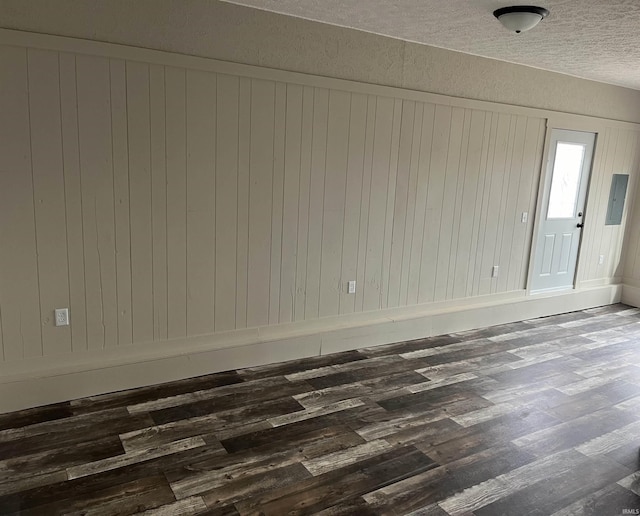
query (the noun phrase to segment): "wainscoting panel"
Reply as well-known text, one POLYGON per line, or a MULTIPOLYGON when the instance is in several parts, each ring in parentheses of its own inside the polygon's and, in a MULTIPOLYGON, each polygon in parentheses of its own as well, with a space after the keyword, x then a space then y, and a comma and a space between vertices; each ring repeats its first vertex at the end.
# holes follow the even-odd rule
POLYGON ((8 336, 7 358, 106 348, 395 307, 524 289, 533 220, 521 224, 520 213, 534 211, 545 130, 544 118, 474 109, 262 79, 88 55, 4 47, 2 73, 19 92, 3 94, 3 120, 15 120, 15 146, 3 154, 3 191, 23 198, 4 240, 3 334, 8 336), (73 330, 53 326, 53 309, 70 306, 73 330), (24 339, 23 349, 12 351, 15 336, 31 317, 24 339), (356 294, 345 291, 348 280, 357 280, 356 294), (500 277, 490 277, 494 264, 501 265, 500 277), (29 281, 18 281, 22 268, 29 281))
MULTIPOLYGON (((266 342, 371 325, 359 338, 384 343, 434 331, 535 316, 541 309, 528 311, 526 285, 548 126, 589 130, 599 133, 579 269, 576 309, 619 300, 624 226, 604 226, 611 173, 631 174, 627 212, 633 204, 640 147, 637 125, 471 100, 81 40, 0 29, 0 363, 0 383, 28 382, 29 375, 45 378, 73 363, 73 374, 87 374, 113 359, 121 366, 178 357, 188 361, 199 353, 225 349, 225 361, 205 360, 206 368, 242 367, 250 346, 258 363, 287 358, 286 352, 254 351, 266 342), (441 311, 445 313, 443 326, 391 325, 380 338, 376 320, 408 321, 441 311), (497 306, 508 311, 504 300, 517 300, 522 309, 485 319, 482 309, 467 321, 469 306, 497 306), (70 307, 71 326, 55 327, 54 309, 70 307), (246 349, 234 358, 231 347, 242 344, 246 349), (356 280, 356 293, 347 293, 347 282, 356 280)), ((366 345, 365 340, 335 345, 321 339, 292 354, 291 358, 366 345)), ((140 381, 158 381, 201 371, 190 366, 171 372, 139 377, 140 381)), ((98 381, 90 390, 95 394, 121 384, 98 381)), ((630 278, 640 269, 639 260, 627 262, 630 278)), ((33 396, 10 406, 37 403, 33 396)), ((562 311, 559 300, 544 308, 562 311)), ((630 232, 630 244, 638 247, 638 238, 630 232)))

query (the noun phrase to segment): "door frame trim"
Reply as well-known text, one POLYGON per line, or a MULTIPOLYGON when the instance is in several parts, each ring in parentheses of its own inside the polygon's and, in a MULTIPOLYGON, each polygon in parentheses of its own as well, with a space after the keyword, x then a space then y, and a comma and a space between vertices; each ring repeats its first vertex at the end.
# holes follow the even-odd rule
MULTIPOLYGON (((551 150, 551 139, 553 130, 562 130, 593 133, 595 137, 593 150, 586 190, 585 202, 583 211, 584 215, 583 220, 588 221, 588 208, 596 160, 599 159, 598 146, 599 138, 604 128, 595 124, 567 124, 552 118, 547 118, 546 123, 544 143, 540 172, 538 178, 538 187, 536 205, 531 236, 527 279, 525 287, 526 295, 539 295, 551 291, 545 290, 531 291, 531 285, 534 272, 536 245, 542 225, 540 217, 543 211, 543 204, 546 185, 549 178, 549 162, 551 150)), ((581 278, 581 263, 582 247, 585 237, 585 232, 581 231, 573 285, 574 286, 560 289, 557 291, 573 291, 580 288, 581 278)))

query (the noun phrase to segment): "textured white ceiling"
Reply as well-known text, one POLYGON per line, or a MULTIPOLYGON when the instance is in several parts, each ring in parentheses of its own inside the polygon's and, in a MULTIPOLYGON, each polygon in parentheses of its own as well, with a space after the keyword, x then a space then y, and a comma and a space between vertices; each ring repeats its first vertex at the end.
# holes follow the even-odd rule
POLYGON ((516 35, 503 28, 491 13, 497 8, 519 3, 506 0, 225 0, 233 3, 350 28, 362 30, 405 40, 555 71, 608 83, 616 84, 640 90, 640 0, 546 0, 522 2, 547 7, 552 13, 530 32, 516 35))

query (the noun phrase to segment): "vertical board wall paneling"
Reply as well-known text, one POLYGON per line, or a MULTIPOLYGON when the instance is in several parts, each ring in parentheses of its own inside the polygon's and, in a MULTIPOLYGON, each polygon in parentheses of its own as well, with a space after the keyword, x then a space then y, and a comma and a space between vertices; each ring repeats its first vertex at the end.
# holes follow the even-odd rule
MULTIPOLYGON (((86 299, 82 211, 82 199, 80 165, 77 99, 76 60, 74 55, 61 53, 59 59, 60 101, 62 150, 64 171, 64 188, 69 286, 69 304, 71 324, 71 346, 73 352, 83 351, 87 349, 87 324, 85 304, 86 299)), ((117 163, 114 155, 114 171, 117 163)))
MULTIPOLYGON (((358 280, 358 261, 359 239, 361 220, 361 202, 362 198, 365 140, 367 121, 367 97, 362 94, 352 93, 350 99, 348 146, 346 170, 345 198, 342 248, 341 277, 343 284, 340 290, 339 307, 339 314, 348 314, 354 312, 355 308, 356 294, 349 294, 345 288, 345 282, 358 280)), ((358 283, 355 290, 358 291, 358 283)))
MULTIPOLYGON (((628 274, 620 263, 622 256, 622 241, 626 232, 627 223, 615 226, 605 226, 605 220, 612 175, 617 173, 630 174, 630 179, 625 212, 630 213, 637 173, 638 141, 639 131, 618 128, 608 128, 598 136, 585 219, 585 231, 580 261, 580 279, 584 281, 611 278, 628 274), (602 254, 605 262, 600 266, 599 258, 602 254)), ((634 235, 632 231, 628 235, 626 248, 634 242, 634 235)))
POLYGON ((399 304, 401 306, 414 303, 409 299, 417 299, 417 292, 415 287, 419 272, 412 260, 414 247, 415 208, 417 199, 417 190, 418 172, 420 161, 420 151, 425 103, 416 103, 415 107, 409 171, 408 188, 404 234, 404 242, 402 254, 402 267, 399 304))
POLYGON ((495 113, 487 113, 485 127, 488 141, 482 157, 482 167, 484 171, 481 186, 482 193, 481 198, 481 212, 475 221, 477 228, 476 261, 475 259, 473 278, 469 286, 470 289, 468 295, 473 296, 478 294, 483 270, 483 259, 485 252, 485 240, 487 233, 487 220, 491 207, 489 203, 491 192, 491 184, 493 169, 493 156, 495 155, 498 115, 495 113))
POLYGON ((383 273, 383 255, 388 192, 389 182, 388 178, 390 167, 394 110, 394 99, 378 96, 376 108, 373 144, 370 194, 368 216, 368 227, 366 245, 365 270, 365 280, 363 286, 363 311, 380 309, 382 305, 383 287, 382 283, 383 273))
POLYGON ((300 170, 298 206, 298 219, 296 273, 296 289, 294 309, 294 321, 305 320, 305 309, 307 294, 307 286, 306 282, 307 274, 308 241, 309 225, 309 209, 310 197, 312 132, 314 111, 314 92, 313 88, 305 86, 303 90, 300 170))
POLYGON ((402 113, 402 101, 399 99, 394 99, 390 155, 385 216, 384 241, 382 263, 381 294, 381 308, 386 308, 389 306, 388 301, 390 284, 391 256, 395 207, 396 187, 398 169, 400 138, 400 132, 402 113))
POLYGON ((237 243, 238 160, 239 80, 235 76, 219 75, 217 83, 216 172, 216 213, 215 217, 216 253, 215 326, 216 332, 236 329, 236 292, 237 272, 236 267, 237 243))
POLYGON ((501 292, 515 290, 522 287, 516 286, 515 281, 517 274, 513 274, 513 270, 518 264, 511 259, 519 256, 519 249, 515 248, 515 237, 521 224, 518 218, 519 188, 522 182, 522 161, 524 153, 527 121, 526 117, 519 116, 514 119, 514 137, 509 168, 508 181, 506 188, 506 201, 502 219, 503 219, 502 245, 499 258, 496 264, 500 267, 497 280, 497 290, 501 292))
POLYGON ((628 223, 627 215, 631 212, 630 200, 634 198, 633 193, 635 192, 637 176, 636 177, 634 163, 636 158, 638 134, 629 130, 626 155, 620 172, 613 172, 629 174, 630 178, 627 190, 623 218, 623 223, 618 227, 611 244, 611 248, 613 251, 613 258, 609 263, 605 273, 609 277, 622 277, 624 272, 624 264, 623 245, 628 223))
POLYGON ((438 250, 436 266, 436 279, 434 291, 434 301, 441 301, 447 299, 447 290, 450 284, 451 264, 453 255, 451 252, 455 211, 459 205, 458 196, 458 187, 461 155, 465 136, 465 121, 467 114, 463 108, 452 108, 450 131, 444 177, 443 201, 441 205, 441 214, 438 237, 438 250))
MULTIPOLYGON (((634 256, 635 258, 632 262, 627 260, 629 266, 625 271, 625 277, 631 277, 640 280, 640 232, 637 231, 637 228, 640 223, 640 208, 636 203, 635 205, 628 203, 628 212, 633 214, 633 218, 627 222, 628 234, 630 236, 628 245, 630 250, 635 250, 634 256)), ((636 193, 635 199, 638 199, 637 191, 640 186, 640 178, 638 178, 638 170, 640 167, 640 133, 635 133, 635 147, 632 170, 636 172, 634 181, 635 185, 631 189, 631 184, 628 195, 630 199, 633 194, 636 193)), ((630 255, 627 252, 627 257, 630 255)))
POLYGON ((0 119, 11 123, 0 123, 0 208, 2 215, 0 226, 0 240, 2 244, 0 255, 0 302, 2 314, 3 352, 4 360, 15 360, 42 355, 42 333, 39 292, 40 288, 38 268, 30 139, 27 58, 27 50, 18 48, 2 46, 0 51, 0 119))
MULTIPOLYGON (((633 187, 628 184, 627 198, 625 202, 625 210, 628 214, 628 217, 624 233, 624 242, 623 253, 624 262, 621 267, 624 280, 638 280, 640 277, 635 275, 635 271, 636 263, 640 262, 638 255, 640 251, 639 245, 640 241, 640 232, 636 231, 640 221, 640 206, 636 203, 632 204, 629 202, 631 198, 637 199, 637 192, 640 182, 636 178, 632 177, 633 187)), ((640 156, 640 134, 634 132, 633 143, 633 151, 631 155, 630 168, 633 171, 637 170, 640 156)))
POLYGON ((631 173, 630 180, 628 185, 623 218, 624 226, 620 232, 619 239, 622 243, 619 256, 619 263, 614 269, 613 274, 626 280, 631 277, 630 270, 632 271, 632 256, 637 245, 638 231, 633 231, 631 227, 638 227, 635 222, 637 210, 635 204, 631 204, 631 199, 636 199, 637 181, 636 174, 632 174, 636 169, 636 163, 638 155, 638 133, 632 132, 629 148, 628 162, 627 163, 628 169, 631 173))
POLYGON ((286 106, 286 84, 279 82, 275 84, 274 115, 273 162, 272 202, 271 223, 271 244, 269 298, 269 324, 279 324, 280 303, 281 271, 283 231, 284 175, 286 106))
POLYGON ((272 81, 254 80, 252 81, 251 104, 251 137, 250 160, 248 272, 247 326, 252 327, 269 324, 269 314, 271 259, 273 174, 275 105, 275 85, 272 81))
MULTIPOLYGON (((609 277, 613 272, 613 267, 616 256, 613 245, 622 226, 612 225, 608 226, 604 224, 606 219, 612 176, 617 173, 624 173, 626 168, 625 163, 628 152, 629 142, 632 134, 628 131, 621 131, 614 149, 610 149, 608 154, 603 177, 602 187, 600 193, 600 201, 605 205, 601 207, 598 217, 598 222, 603 225, 603 231, 598 252, 598 255, 605 255, 605 262, 594 275, 598 277, 609 277)), ((598 263, 598 260, 592 258, 592 262, 598 263)))
POLYGON ((396 185, 398 178, 398 161, 400 157, 400 127, 402 123, 402 101, 399 99, 393 99, 393 125, 391 128, 391 149, 389 159, 389 169, 387 187, 387 201, 385 213, 384 242, 382 250, 382 276, 380 294, 380 308, 387 308, 389 305, 389 291, 391 280, 391 249, 393 242, 393 217, 395 212, 396 194, 396 185))
POLYGON ((600 187, 599 183, 600 179, 599 172, 603 158, 606 154, 611 136, 611 132, 608 128, 597 135, 589 183, 587 199, 585 203, 584 219, 585 225, 582 231, 582 238, 579 257, 577 276, 578 280, 585 280, 590 277, 591 261, 590 257, 596 253, 595 249, 597 244, 594 240, 596 237, 597 225, 588 223, 593 219, 595 222, 595 215, 594 210, 596 207, 594 200, 600 199, 596 192, 598 192, 600 187))
POLYGON ((216 84, 216 74, 188 70, 186 79, 187 187, 187 335, 211 334, 214 330, 215 254, 215 200, 216 84))
MULTIPOLYGON (((503 271, 506 265, 505 246, 509 245, 508 237, 505 238, 512 221, 507 219, 507 211, 511 202, 509 197, 513 163, 513 156, 518 134, 517 130, 519 121, 519 117, 513 114, 510 118, 510 126, 507 151, 505 158, 505 172, 501 188, 500 211, 497 234, 497 244, 493 254, 493 264, 500 266, 502 264, 503 271)), ((498 277, 493 277, 492 288, 492 293, 500 292, 502 287, 505 286, 504 275, 498 274, 498 277)))
MULTIPOLYGON (((110 64, 111 94, 111 116, 113 155, 115 219, 116 284, 118 328, 118 343, 124 345, 133 343, 132 285, 131 262, 131 235, 129 181, 129 149, 128 138, 126 65, 124 61, 111 59, 110 64)), ((72 329, 75 324, 75 317, 72 329)))
POLYGON ((613 171, 613 173, 625 173, 630 175, 624 209, 623 224, 617 228, 616 236, 615 240, 612 244, 613 252, 615 253, 614 258, 611 262, 608 270, 611 277, 622 277, 627 275, 626 263, 622 263, 628 255, 623 255, 623 250, 629 249, 633 242, 632 235, 639 233, 633 229, 638 227, 633 218, 634 208, 634 203, 638 180, 638 172, 640 156, 640 132, 636 131, 629 131, 629 138, 626 157, 622 171, 613 171))
POLYGON ((357 277, 355 300, 355 311, 360 312, 364 310, 364 293, 366 288, 365 281, 365 271, 368 243, 370 198, 372 187, 372 172, 374 129, 376 117, 376 97, 369 95, 367 97, 367 108, 365 138, 364 153, 362 185, 360 205, 360 223, 358 241, 358 260, 356 269, 357 277))
POLYGON ((492 135, 492 113, 483 111, 482 136, 482 143, 476 139, 478 147, 473 151, 477 162, 473 167, 477 176, 474 179, 475 195, 469 195, 474 207, 474 218, 465 222, 471 226, 471 239, 469 245, 469 259, 467 267, 464 291, 460 286, 458 292, 461 297, 472 297, 476 284, 478 264, 478 258, 481 254, 481 237, 484 229, 481 225, 481 221, 484 217, 486 211, 485 194, 486 180, 488 173, 488 158, 492 135))
POLYGON ((412 302, 429 302, 434 301, 439 247, 439 238, 444 196, 446 165, 449 148, 451 118, 452 112, 449 107, 427 105, 424 112, 427 124, 420 129, 419 134, 425 137, 428 148, 415 141, 416 155, 412 160, 418 165, 422 161, 428 163, 429 177, 422 180, 416 175, 415 179, 419 182, 415 190, 423 193, 424 198, 415 201, 417 220, 411 225, 412 231, 417 231, 421 240, 416 239, 412 249, 418 258, 412 267, 413 274, 407 281, 416 282, 415 286, 409 285, 409 292, 416 292, 412 296, 412 302), (419 184, 423 181, 428 181, 423 185, 419 184))
POLYGON ((236 253, 237 266, 236 283, 236 328, 245 328, 247 324, 248 269, 249 237, 249 207, 250 173, 251 123, 252 90, 251 79, 247 78, 239 78, 238 120, 238 181, 237 204, 237 221, 238 225, 236 243, 237 248, 236 253))
POLYGON ((499 268, 498 276, 493 279, 493 292, 502 292, 510 289, 508 283, 509 257, 511 253, 511 238, 513 230, 515 213, 514 184, 519 178, 520 172, 515 166, 518 160, 518 156, 521 152, 524 136, 523 117, 512 115, 507 152, 505 174, 502 186, 502 198, 498 236, 498 247, 494 255, 494 262, 499 268))
POLYGON ((502 194, 502 185, 505 172, 505 160, 510 117, 506 115, 500 114, 492 114, 491 136, 487 159, 487 176, 485 180, 485 195, 483 201, 485 211, 479 222, 482 229, 479 244, 479 253, 476 268, 476 276, 473 295, 485 295, 490 293, 492 283, 491 268, 494 263, 494 255, 497 238, 497 229, 500 216, 500 201, 502 194))
POLYGON ((323 218, 324 205, 327 146, 328 113, 329 107, 329 90, 322 88, 316 88, 314 92, 311 161, 308 235, 305 310, 305 318, 317 318, 319 314, 320 283, 321 275, 323 218))
POLYGON ((151 65, 149 69, 150 123, 151 169, 152 264, 153 326, 154 340, 166 340, 168 336, 167 251, 167 180, 166 157, 166 111, 165 72, 164 67, 157 65, 151 65))
POLYGON ((329 98, 327 130, 325 191, 322 220, 321 267, 320 276, 319 316, 337 315, 339 310, 340 293, 343 288, 341 274, 345 209, 346 179, 349 139, 349 118, 343 115, 350 112, 350 95, 345 92, 337 92, 331 91, 329 98))
MULTIPOLYGON (((0 342, 3 360, 171 339, 302 320, 519 290, 525 288, 546 124, 542 118, 229 75, 93 56, 3 47, 0 62, 4 76, 1 116, 12 121, 11 130, 3 132, 1 163, 2 237, 8 251, 1 254, 0 342), (71 328, 53 327, 53 308, 71 307, 71 328), (346 292, 349 280, 357 281, 356 294, 346 292), (497 279, 490 276, 493 265, 501 267, 497 279), (520 222, 523 211, 529 212, 529 222, 520 222)), ((625 226, 603 226, 612 173, 630 173, 633 190, 640 151, 637 130, 609 128, 599 137, 590 193, 580 280, 601 280, 620 274, 621 247, 625 226), (604 267, 596 264, 600 253, 606 255, 604 267)), ((627 260, 627 276, 640 275, 640 258, 627 260)), ((638 249, 639 239, 629 229, 628 245, 638 249)))
POLYGON ((151 153, 150 100, 149 64, 128 62, 126 66, 126 75, 129 155, 130 221, 131 253, 133 329, 133 342, 149 342, 154 340, 154 308, 153 281, 154 274, 153 265, 152 188, 151 153))
POLYGON ((296 293, 296 279, 298 220, 298 201, 300 189, 301 134, 302 126, 302 104, 303 90, 301 86, 288 84, 286 88, 285 150, 284 163, 283 204, 282 233, 282 256, 280 266, 280 279, 279 322, 290 322, 294 320, 294 313, 296 293))
POLYGON ((420 302, 420 288, 422 274, 428 275, 433 263, 423 263, 422 253, 425 247, 437 246, 437 238, 433 240, 431 235, 425 234, 426 229, 431 227, 432 221, 427 208, 429 197, 429 189, 430 183, 440 177, 444 177, 443 171, 433 169, 433 177, 431 173, 431 157, 434 151, 433 137, 435 129, 435 104, 424 104, 422 111, 420 131, 420 140, 418 140, 418 154, 416 160, 416 180, 412 230, 409 282, 408 291, 409 300, 408 304, 414 304, 420 302))
POLYGON ((483 111, 466 110, 465 115, 463 137, 458 176, 458 182, 456 192, 456 206, 452 231, 451 246, 451 263, 447 288, 447 299, 464 297, 466 290, 473 226, 471 222, 475 217, 475 196, 477 189, 480 157, 484 126, 484 115, 483 111))
POLYGON ((459 189, 461 193, 460 209, 457 218, 457 224, 454 228, 454 234, 457 234, 457 243, 456 252, 451 254, 455 257, 453 276, 453 282, 451 290, 452 298, 462 298, 467 296, 467 287, 473 277, 472 265, 475 261, 475 256, 472 256, 472 247, 474 232, 474 222, 479 213, 477 209, 478 194, 482 192, 478 186, 481 182, 480 173, 481 159, 485 137, 485 112, 475 110, 470 113, 469 126, 469 135, 466 154, 463 166, 463 175, 459 189))
MULTIPOLYGON (((627 131, 627 142, 625 156, 621 159, 616 168, 612 170, 612 174, 628 174, 630 175, 624 209, 625 215, 629 213, 631 208, 630 201, 633 197, 635 191, 637 178, 637 166, 636 161, 638 138, 638 133, 634 131, 627 131)), ((623 239, 625 234, 627 223, 627 217, 623 215, 623 223, 618 226, 608 226, 612 231, 612 236, 609 248, 610 259, 605 264, 604 277, 622 277, 624 266, 621 262, 623 258, 622 253, 623 239)), ((610 188, 611 182, 610 177, 608 188, 610 188)))
POLYGON ((469 145, 471 134, 471 122, 473 111, 465 108, 464 115, 464 123, 458 161, 457 178, 455 188, 455 203, 452 215, 453 215, 452 222, 450 229, 450 236, 446 236, 449 243, 449 253, 451 257, 447 274, 447 287, 444 299, 450 299, 454 297, 454 285, 456 274, 456 257, 458 253, 459 239, 462 223, 463 199, 464 189, 466 178, 467 157, 469 152, 469 145))
POLYGON ((526 288, 530 258, 530 246, 533 236, 533 227, 536 215, 535 211, 543 156, 543 150, 546 128, 544 120, 530 118, 527 122, 527 132, 525 138, 525 149, 522 161, 522 179, 519 192, 518 210, 515 222, 518 228, 515 238, 516 248, 519 248, 520 256, 514 253, 511 259, 516 265, 517 272, 513 274, 513 283, 516 289, 526 288), (525 210, 528 214, 526 223, 522 223, 522 214, 525 210))
POLYGON ((186 166, 187 162, 186 147, 186 70, 172 68, 165 69, 166 121, 166 163, 167 185, 167 293, 168 329, 167 334, 169 338, 178 338, 187 336, 187 247, 186 242, 187 232, 187 181, 186 166))
POLYGON ((115 234, 112 150, 111 145, 111 119, 109 63, 108 59, 77 55, 76 62, 80 167, 82 190, 82 207, 87 323, 87 344, 89 349, 98 349, 117 344, 116 282, 114 238, 115 234))
MULTIPOLYGON (((628 245, 630 250, 627 254, 627 258, 633 257, 633 261, 628 259, 628 266, 625 272, 625 277, 630 277, 640 282, 640 232, 637 231, 637 228, 640 224, 640 206, 636 204, 633 208, 633 218, 628 225, 631 238, 628 245)), ((634 159, 633 170, 637 172, 640 165, 640 134, 636 132, 636 147, 634 159)), ((628 195, 632 195, 634 191, 637 193, 640 184, 640 180, 636 178, 636 184, 635 189, 629 191, 628 195)), ((636 199, 639 199, 636 194, 636 199)))
POLYGON ((58 53, 41 50, 29 50, 28 57, 30 123, 31 129, 31 149, 35 206, 35 217, 40 285, 40 300, 42 319, 42 342, 44 355, 54 355, 71 351, 70 327, 59 328, 55 326, 55 319, 52 307, 64 308, 69 306, 69 286, 64 181, 62 148, 59 68, 58 53))
POLYGON ((398 155, 392 227, 388 283, 387 292, 387 304, 390 308, 399 306, 402 277, 403 251, 407 213, 407 203, 409 192, 409 180, 411 160, 413 129, 415 114, 415 102, 404 100, 402 104, 402 112, 400 120, 400 137, 398 147, 398 155))
POLYGON ((605 213, 599 203, 606 202, 605 195, 608 199, 608 190, 605 194, 607 177, 610 173, 616 153, 624 134, 620 129, 606 130, 605 140, 600 148, 596 149, 592 169, 589 197, 590 205, 586 212, 585 225, 589 225, 591 229, 591 245, 587 247, 588 252, 583 256, 585 273, 585 279, 596 279, 599 275, 597 270, 605 268, 598 263, 602 240, 608 232, 604 225, 605 213))

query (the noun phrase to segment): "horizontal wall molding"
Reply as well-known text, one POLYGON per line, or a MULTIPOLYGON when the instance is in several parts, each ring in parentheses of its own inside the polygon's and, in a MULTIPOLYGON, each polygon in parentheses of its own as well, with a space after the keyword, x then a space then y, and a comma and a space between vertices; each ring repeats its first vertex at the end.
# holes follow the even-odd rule
POLYGON ((588 131, 598 131, 603 122, 610 126, 622 128, 637 129, 640 125, 636 123, 542 109, 455 97, 445 95, 308 74, 242 64, 182 54, 89 40, 6 29, 0 29, 0 45, 16 46, 113 58, 167 66, 171 66, 238 76, 293 83, 302 85, 384 96, 457 107, 544 118, 553 118, 553 126, 588 131))
MULTIPOLYGON (((187 378, 215 372, 321 355, 513 322, 616 303, 623 298, 623 285, 606 285, 598 287, 548 295, 526 296, 523 291, 448 302, 324 319, 238 332, 184 339, 180 346, 146 345, 119 349, 117 355, 107 351, 86 353, 82 356, 46 358, 3 366, 0 376, 0 413, 84 397, 187 378)), ((625 286, 625 294, 640 300, 640 289, 625 286)))

